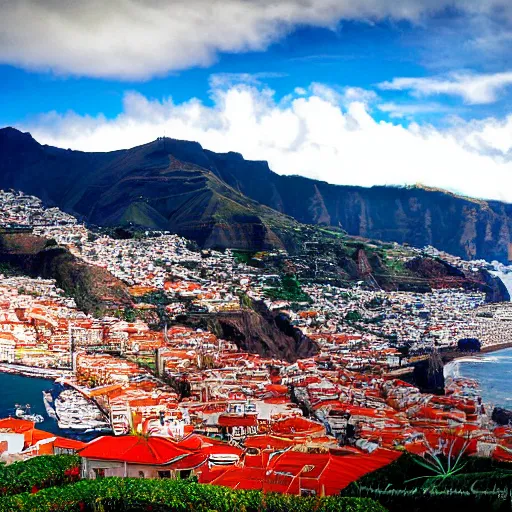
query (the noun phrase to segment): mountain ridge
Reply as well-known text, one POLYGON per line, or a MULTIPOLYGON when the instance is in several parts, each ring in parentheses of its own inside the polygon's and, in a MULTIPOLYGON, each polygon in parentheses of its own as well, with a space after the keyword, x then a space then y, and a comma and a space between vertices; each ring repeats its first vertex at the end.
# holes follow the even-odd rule
POLYGON ((192 239, 205 247, 219 246, 255 250, 291 247, 298 243, 294 234, 304 224, 341 228, 350 235, 420 246, 430 245, 467 259, 508 260, 512 229, 512 204, 496 201, 470 198, 425 186, 403 187, 379 186, 369 187, 337 185, 296 175, 279 175, 272 171, 267 162, 246 160, 237 152, 217 153, 205 149, 197 142, 163 138, 134 148, 102 153, 73 151, 40 144, 29 134, 10 128, 0 129, 0 187, 19 189, 38 196, 45 201, 99 225, 136 224, 144 227, 170 230, 192 239))

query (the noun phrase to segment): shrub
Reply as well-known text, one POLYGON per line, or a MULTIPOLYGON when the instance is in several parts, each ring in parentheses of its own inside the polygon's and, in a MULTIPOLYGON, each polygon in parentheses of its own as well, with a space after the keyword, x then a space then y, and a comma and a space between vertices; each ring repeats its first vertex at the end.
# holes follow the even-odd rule
POLYGON ((112 512, 120 510, 131 512, 147 510, 153 512, 205 512, 209 511, 224 512, 382 512, 386 511, 380 504, 370 499, 330 497, 325 498, 303 497, 275 494, 265 494, 258 491, 243 491, 209 485, 203 485, 188 481, 106 478, 98 480, 84 480, 74 484, 43 490, 35 494, 27 493, 0 498, 0 511, 41 512, 112 512))
POLYGON ((294 302, 306 302, 311 303, 312 301, 311 297, 303 291, 299 282, 295 276, 285 275, 282 279, 282 284, 280 288, 270 288, 265 290, 265 295, 272 300, 284 300, 294 302))
POLYGON ((7 466, 0 466, 0 494, 15 494, 25 492, 33 492, 48 487, 66 484, 77 480, 79 476, 79 456, 60 455, 58 456, 40 456, 24 461, 16 462, 7 466))

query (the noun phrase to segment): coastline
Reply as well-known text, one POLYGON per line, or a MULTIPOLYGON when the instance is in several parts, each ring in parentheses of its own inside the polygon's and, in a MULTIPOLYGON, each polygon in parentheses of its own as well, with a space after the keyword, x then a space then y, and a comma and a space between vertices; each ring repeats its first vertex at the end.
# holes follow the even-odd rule
POLYGON ((8 363, 0 363, 0 373, 19 375, 31 378, 38 378, 53 381, 58 378, 71 375, 71 372, 67 370, 62 370, 46 368, 40 368, 8 363))
POLYGON ((442 353, 441 356, 443 363, 443 372, 444 378, 453 377, 452 373, 452 369, 458 361, 465 361, 478 360, 478 357, 483 354, 488 354, 509 348, 512 348, 512 342, 502 343, 503 344, 488 345, 484 347, 478 352, 459 352, 457 351, 442 353))
MULTIPOLYGON (((458 362, 467 362, 478 361, 480 356, 496 352, 507 349, 512 348, 512 342, 490 345, 482 348, 480 352, 450 353, 446 359, 442 358, 444 363, 443 373, 445 380, 445 386, 451 380, 461 376, 457 368, 458 362)), ((512 408, 508 407, 505 405, 497 405, 495 401, 488 396, 484 397, 482 392, 480 379, 473 377, 472 378, 478 385, 479 393, 486 410, 491 411, 498 407, 512 414, 512 408)), ((500 423, 493 422, 497 425, 500 423)), ((485 357, 481 359, 485 361, 485 357)))
POLYGON ((510 342, 494 345, 489 345, 481 349, 480 353, 486 353, 498 351, 502 349, 511 348, 512 348, 512 341, 510 342))
POLYGON ((482 347, 479 352, 462 352, 458 351, 442 352, 440 354, 443 361, 444 365, 446 365, 459 359, 474 358, 481 354, 496 352, 502 350, 509 348, 512 348, 512 340, 511 342, 489 345, 482 347))

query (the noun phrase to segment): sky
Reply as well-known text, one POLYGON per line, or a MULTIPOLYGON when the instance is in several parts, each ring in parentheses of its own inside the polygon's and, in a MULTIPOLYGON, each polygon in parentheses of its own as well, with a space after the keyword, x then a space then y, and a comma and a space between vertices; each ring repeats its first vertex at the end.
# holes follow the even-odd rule
POLYGON ((87 151, 107 151, 141 145, 162 136, 199 141, 207 150, 241 152, 247 159, 266 160, 276 173, 297 174, 337 184, 362 185, 413 185, 419 183, 471 196, 512 202, 512 3, 508 0, 205 0, 0 0, 0 126, 12 126, 31 133, 41 143, 87 151))

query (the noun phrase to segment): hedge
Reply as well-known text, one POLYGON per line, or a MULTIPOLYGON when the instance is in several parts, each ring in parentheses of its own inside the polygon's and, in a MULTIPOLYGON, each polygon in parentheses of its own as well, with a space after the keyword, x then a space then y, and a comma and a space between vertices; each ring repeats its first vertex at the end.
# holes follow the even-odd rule
POLYGON ((432 512, 432 510, 471 511, 511 511, 512 493, 512 465, 487 458, 467 457, 463 460, 464 467, 462 472, 446 478, 433 480, 424 477, 433 474, 416 462, 417 457, 409 454, 405 454, 396 461, 386 467, 365 476, 345 489, 342 495, 356 497, 368 497, 379 501, 391 511, 432 512))
POLYGON ((119 511, 132 512, 138 511, 165 512, 311 512, 385 512, 385 508, 371 499, 355 498, 327 497, 323 498, 294 496, 277 494, 265 494, 258 491, 234 490, 230 488, 199 484, 191 481, 177 480, 124 479, 112 477, 96 480, 83 480, 73 484, 41 490, 34 494, 27 493, 0 498, 0 512, 19 512, 115 512, 119 511))
POLYGON ((35 492, 40 489, 59 485, 68 484, 79 479, 79 470, 80 458, 77 456, 65 455, 49 456, 39 456, 25 461, 21 461, 8 465, 0 465, 0 494, 4 495, 11 494, 16 494, 24 492, 35 492))

